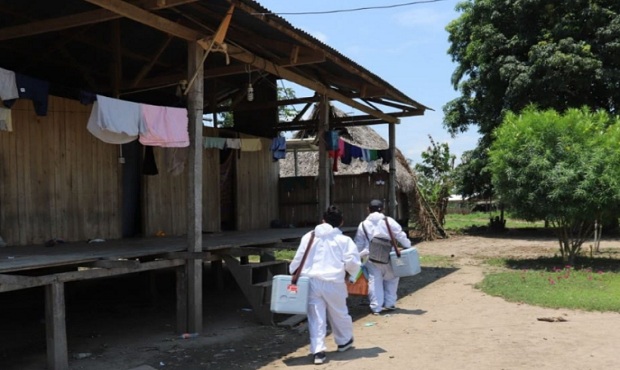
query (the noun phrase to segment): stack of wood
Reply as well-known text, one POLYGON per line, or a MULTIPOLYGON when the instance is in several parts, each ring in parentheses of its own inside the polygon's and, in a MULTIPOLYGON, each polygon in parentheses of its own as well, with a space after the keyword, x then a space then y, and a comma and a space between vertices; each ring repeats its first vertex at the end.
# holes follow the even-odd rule
POLYGON ((413 189, 409 195, 410 207, 412 211, 414 228, 416 233, 423 240, 428 241, 448 237, 448 236, 434 210, 425 198, 417 185, 417 180, 415 180, 413 189))

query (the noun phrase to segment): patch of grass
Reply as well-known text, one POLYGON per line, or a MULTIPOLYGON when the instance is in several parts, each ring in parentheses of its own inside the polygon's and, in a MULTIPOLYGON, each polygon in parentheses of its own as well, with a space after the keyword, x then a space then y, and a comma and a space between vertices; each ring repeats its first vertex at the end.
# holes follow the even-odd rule
MULTIPOLYGON (((475 213, 461 214, 454 213, 446 215, 444 229, 452 231, 460 231, 472 228, 486 227, 490 224, 490 219, 500 215, 500 212, 493 212, 489 213, 483 212, 473 212, 475 213)), ((510 214, 505 214, 506 222, 506 228, 512 229, 519 228, 544 228, 544 221, 534 222, 530 222, 511 217, 510 214)))
POLYGON ((442 268, 451 267, 455 267, 453 258, 445 256, 433 255, 420 255, 420 265, 423 267, 435 267, 442 268))
MULTIPOLYGON (((296 251, 295 249, 280 249, 282 250, 277 250, 274 252, 276 260, 292 261, 295 255, 296 251)), ((251 262, 255 263, 260 261, 260 256, 256 255, 252 255, 247 259, 251 262)))
POLYGON ((296 251, 295 249, 285 249, 283 250, 276 250, 275 255, 277 260, 285 260, 290 261, 294 258, 296 251))
POLYGON ((539 258, 530 260, 490 259, 485 262, 493 266, 505 266, 516 270, 505 271, 486 275, 483 281, 476 286, 487 294, 500 297, 513 302, 519 302, 546 307, 555 308, 581 309, 588 311, 605 311, 620 312, 620 261, 606 258, 584 259, 578 260, 577 268, 562 265, 560 258, 539 258))
POLYGON ((507 260, 502 258, 489 258, 484 261, 485 264, 496 267, 507 267, 507 260))

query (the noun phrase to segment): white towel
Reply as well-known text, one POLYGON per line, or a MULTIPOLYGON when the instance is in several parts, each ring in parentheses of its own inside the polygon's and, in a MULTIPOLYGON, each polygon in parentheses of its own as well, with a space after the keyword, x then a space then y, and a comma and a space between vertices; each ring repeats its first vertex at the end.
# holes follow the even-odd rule
POLYGON ((15 99, 19 98, 19 95, 16 82, 15 73, 12 71, 0 68, 0 99, 4 100, 8 100, 15 99))
POLYGON ((123 144, 131 142, 138 139, 139 129, 141 119, 140 106, 136 102, 129 105, 119 104, 120 100, 103 97, 98 95, 93 105, 87 125, 88 131, 103 142, 114 144, 123 144))

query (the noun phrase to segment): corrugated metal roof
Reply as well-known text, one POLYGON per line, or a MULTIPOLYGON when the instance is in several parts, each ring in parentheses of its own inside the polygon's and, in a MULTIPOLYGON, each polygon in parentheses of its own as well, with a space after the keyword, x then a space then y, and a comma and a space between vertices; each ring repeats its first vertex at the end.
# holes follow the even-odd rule
POLYGON ((232 3, 235 8, 225 41, 233 51, 226 57, 223 53, 211 52, 205 64, 205 111, 214 111, 227 99, 236 97, 248 83, 248 73, 262 83, 269 83, 268 75, 310 83, 317 91, 326 88, 345 103, 395 117, 422 115, 427 108, 362 66, 269 10, 257 2, 249 0, 168 0, 164 2, 150 0, 91 2, 113 7, 112 11, 82 0, 65 0, 60 3, 44 0, 4 1, 0 8, 0 67, 51 82, 54 86, 53 95, 69 95, 73 89, 82 89, 112 96, 120 94, 123 99, 165 105, 181 104, 176 90, 179 81, 187 76, 187 40, 170 35, 155 26, 164 22, 206 37, 212 36, 232 3), (151 25, 146 25, 141 19, 155 19, 151 25), (271 64, 271 70, 261 65, 271 64), (385 101, 387 105, 374 109, 385 101), (239 53, 247 54, 244 60, 239 53), (371 101, 373 105, 367 104, 364 99, 371 101))

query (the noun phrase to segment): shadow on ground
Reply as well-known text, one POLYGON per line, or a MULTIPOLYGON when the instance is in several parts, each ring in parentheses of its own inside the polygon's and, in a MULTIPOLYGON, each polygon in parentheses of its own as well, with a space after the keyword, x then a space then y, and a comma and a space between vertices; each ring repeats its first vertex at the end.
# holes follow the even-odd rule
MULTIPOLYGON (((292 327, 263 326, 258 323, 249 305, 231 276, 224 275, 224 290, 218 290, 209 270, 205 270, 204 295, 204 330, 197 338, 181 339, 176 331, 174 271, 163 271, 153 276, 146 274, 130 274, 122 277, 87 281, 67 284, 66 291, 67 329, 70 370, 127 370, 144 364, 157 368, 192 370, 209 368, 213 370, 244 369, 258 369, 279 358, 284 358, 289 366, 308 363, 309 357, 285 357, 308 345, 308 337, 305 322, 292 327)), ((34 288, 25 290, 0 294, 0 370, 46 370, 46 348, 43 289, 34 288)), ((413 277, 401 278, 398 295, 404 297, 454 272, 455 268, 423 268, 422 273, 413 277)), ((336 362, 359 357, 373 357, 382 352, 382 348, 357 348, 353 351, 330 356, 330 361, 336 362)), ((354 320, 360 320, 369 314, 366 297, 349 297, 350 312, 354 320)), ((423 315, 426 311, 402 307, 395 314, 423 315)))

